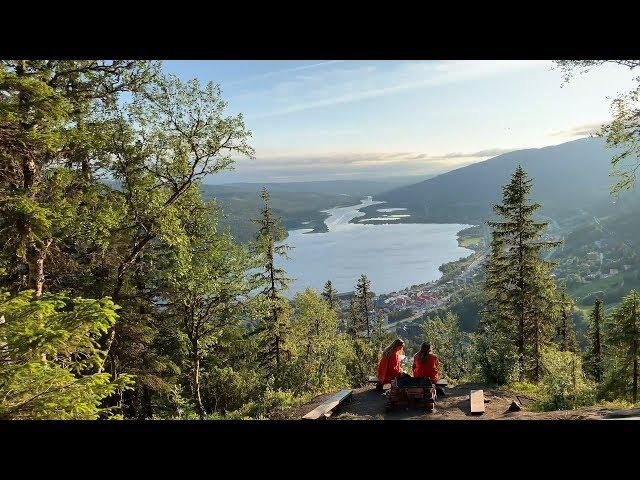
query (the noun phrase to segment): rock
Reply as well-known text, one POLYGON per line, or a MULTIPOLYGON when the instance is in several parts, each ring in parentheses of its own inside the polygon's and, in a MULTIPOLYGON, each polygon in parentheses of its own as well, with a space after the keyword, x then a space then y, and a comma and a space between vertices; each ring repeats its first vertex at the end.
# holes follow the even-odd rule
POLYGON ((515 412, 523 410, 521 406, 518 402, 514 401, 513 400, 508 409, 511 412, 515 412))

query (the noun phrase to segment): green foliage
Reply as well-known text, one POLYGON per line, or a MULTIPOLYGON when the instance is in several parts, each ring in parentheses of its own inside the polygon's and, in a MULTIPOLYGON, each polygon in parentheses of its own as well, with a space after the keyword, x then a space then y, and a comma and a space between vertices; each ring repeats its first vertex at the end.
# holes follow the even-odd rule
POLYGON ((424 322, 422 326, 423 330, 423 341, 431 343, 434 353, 438 356, 441 373, 441 377, 445 377, 454 380, 458 380, 462 378, 469 369, 470 352, 468 335, 461 331, 460 324, 458 317, 454 314, 448 312, 442 316, 437 316, 424 322))
POLYGON ((364 273, 359 278, 356 286, 355 297, 358 308, 360 313, 360 317, 363 323, 363 327, 366 331, 367 337, 371 336, 371 332, 372 300, 373 294, 371 291, 371 282, 364 273))
POLYGON ((589 326, 587 336, 587 348, 585 354, 585 370, 595 382, 599 383, 603 377, 604 366, 603 362, 604 354, 603 329, 606 320, 602 303, 600 299, 596 299, 594 306, 589 316, 589 326))
POLYGON ((471 353, 473 373, 477 380, 486 382, 492 385, 503 385, 514 382, 520 377, 517 351, 507 332, 501 331, 499 325, 486 325, 476 334, 471 334, 471 353))
MULTIPOLYGON (((491 252, 486 266, 485 293, 486 300, 483 320, 486 332, 491 332, 481 344, 481 351, 508 352, 507 343, 512 342, 516 345, 521 380, 526 377, 537 381, 541 373, 541 348, 552 340, 557 306, 555 286, 550 274, 552 263, 543 259, 541 254, 544 250, 557 246, 559 242, 545 241, 542 236, 547 224, 534 221, 533 214, 542 207, 538 203, 528 204, 527 200, 533 184, 519 165, 510 181, 503 189, 503 203, 494 205, 494 211, 502 220, 486 222, 492 229, 491 252), (494 349, 486 342, 497 342, 501 345, 494 349)), ((505 371, 489 377, 504 378, 505 371)), ((492 362, 485 362, 486 367, 492 362)))
POLYGON ((273 216, 270 208, 268 191, 264 188, 261 194, 263 205, 260 218, 254 220, 259 228, 254 247, 254 253, 260 266, 259 271, 252 276, 253 287, 261 289, 257 300, 260 320, 258 330, 260 350, 259 361, 268 385, 281 388, 285 363, 291 359, 291 351, 287 348, 289 331, 289 318, 291 311, 289 303, 282 293, 288 289, 290 279, 286 275, 285 270, 277 265, 277 257, 286 258, 289 246, 280 242, 285 238, 285 232, 278 218, 273 216))
POLYGON ((228 414, 224 419, 261 419, 276 418, 280 416, 286 416, 286 411, 304 402, 309 397, 297 397, 290 392, 286 391, 268 389, 262 395, 255 400, 247 403, 239 409, 228 414))
MULTIPOLYGON (((640 156, 640 77, 634 79, 639 85, 629 92, 617 96, 612 102, 611 107, 613 114, 613 120, 603 125, 599 131, 598 135, 606 138, 607 145, 618 150, 611 160, 611 175, 619 179, 611 187, 612 194, 617 194, 624 190, 631 189, 636 182, 637 171, 640 166, 639 160, 640 156)), ((584 73, 595 67, 608 62, 619 64, 632 70, 640 67, 640 60, 587 60, 567 61, 557 61, 565 76, 565 81, 569 81, 575 72, 584 73)))
POLYGON ((311 289, 307 289, 295 296, 293 303, 294 312, 291 318, 291 336, 290 340, 292 359, 288 371, 289 383, 288 388, 297 393, 308 392, 320 392, 349 386, 344 360, 348 353, 348 339, 346 335, 338 332, 338 325, 336 314, 316 291, 311 289))
POLYGON ((638 387, 640 372, 640 294, 633 289, 623 300, 620 306, 614 310, 608 318, 605 325, 605 338, 607 357, 607 367, 605 375, 605 381, 602 387, 605 398, 624 398, 636 403, 638 399, 638 387))
POLYGON ((72 298, 61 293, 47 294, 37 299, 33 298, 33 291, 28 290, 11 297, 7 292, 0 293, 0 318, 5 320, 0 323, 0 346, 1 350, 0 369, 0 418, 11 419, 92 419, 113 414, 114 410, 100 406, 107 397, 130 388, 133 382, 129 375, 122 375, 114 379, 107 373, 89 373, 102 365, 104 358, 104 351, 100 349, 98 339, 117 320, 116 307, 110 299, 95 300, 76 297, 72 298))
POLYGON ((542 348, 542 363, 543 373, 539 387, 540 399, 537 406, 543 410, 566 410, 591 405, 595 402, 595 385, 586 378, 583 372, 581 359, 579 355, 570 351, 563 351, 551 346, 542 348))

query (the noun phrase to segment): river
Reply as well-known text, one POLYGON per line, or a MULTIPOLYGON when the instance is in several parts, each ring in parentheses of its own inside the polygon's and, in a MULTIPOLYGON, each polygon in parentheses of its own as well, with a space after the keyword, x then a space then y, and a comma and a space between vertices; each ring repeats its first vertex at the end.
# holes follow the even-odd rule
POLYGON ((406 216, 399 208, 379 208, 380 217, 389 223, 378 224, 348 223, 365 215, 359 210, 367 206, 381 203, 367 197, 357 206, 335 208, 325 211, 330 215, 325 221, 329 232, 311 234, 309 229, 290 230, 285 243, 293 247, 283 265, 289 277, 293 276, 289 296, 309 287, 321 290, 329 278, 339 293, 353 291, 359 276, 364 272, 371 281, 373 291, 378 294, 397 291, 409 286, 438 279, 442 275, 438 268, 441 264, 469 256, 473 251, 457 246, 457 232, 469 226, 461 224, 393 224, 397 219, 406 216))

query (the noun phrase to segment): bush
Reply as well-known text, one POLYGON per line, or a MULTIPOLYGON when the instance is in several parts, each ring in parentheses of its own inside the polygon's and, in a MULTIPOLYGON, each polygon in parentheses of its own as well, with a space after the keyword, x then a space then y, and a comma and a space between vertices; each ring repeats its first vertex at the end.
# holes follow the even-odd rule
MULTIPOLYGON (((267 419, 270 417, 279 415, 294 407, 303 403, 309 398, 305 397, 296 397, 289 391, 277 391, 267 390, 261 398, 246 404, 236 411, 228 413, 224 418, 228 419, 267 419)), ((216 419, 223 418, 217 415, 208 417, 211 419, 216 419)))
POLYGON ((508 341, 504 341, 500 336, 488 332, 484 335, 473 335, 471 351, 472 359, 472 378, 479 381, 487 383, 491 385, 504 385, 517 381, 519 374, 517 355, 514 347, 512 343, 508 341))
POLYGON ((578 354, 568 351, 560 351, 553 347, 545 347, 542 351, 541 359, 544 374, 539 385, 539 392, 541 397, 536 406, 540 410, 546 411, 553 410, 565 410, 595 404, 595 385, 586 379, 582 367, 582 360, 578 354))

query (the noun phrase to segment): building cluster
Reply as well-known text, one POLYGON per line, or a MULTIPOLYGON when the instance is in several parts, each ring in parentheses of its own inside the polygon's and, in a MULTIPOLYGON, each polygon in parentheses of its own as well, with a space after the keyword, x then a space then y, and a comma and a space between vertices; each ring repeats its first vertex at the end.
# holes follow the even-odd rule
POLYGON ((435 292, 423 290, 414 291, 410 290, 397 293, 391 294, 384 299, 383 302, 384 306, 392 310, 410 308, 419 310, 437 307, 441 300, 439 294, 435 292))

